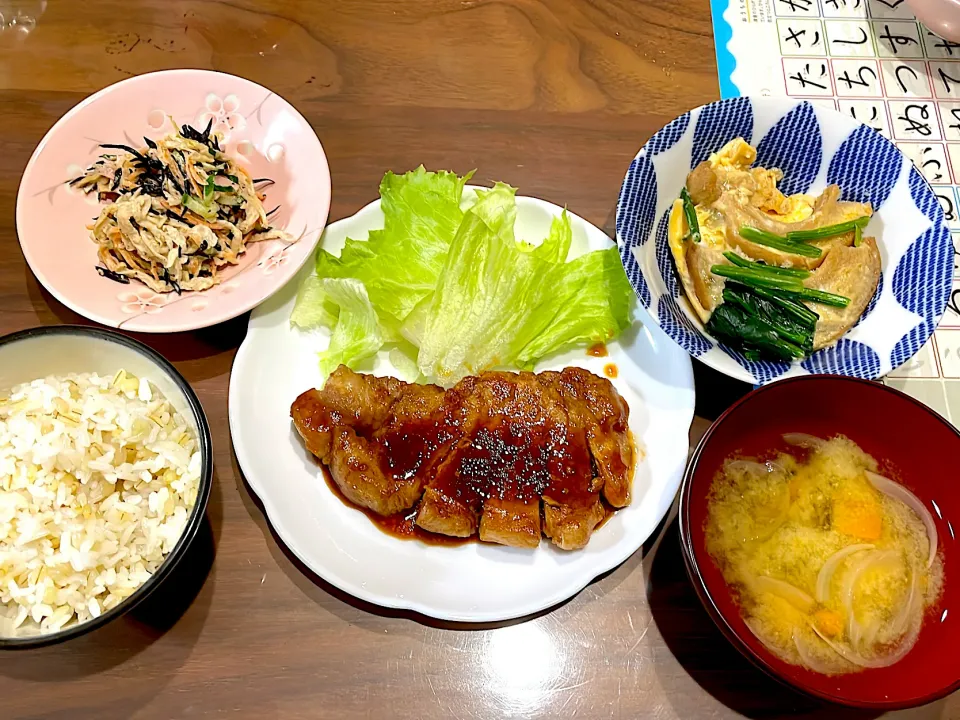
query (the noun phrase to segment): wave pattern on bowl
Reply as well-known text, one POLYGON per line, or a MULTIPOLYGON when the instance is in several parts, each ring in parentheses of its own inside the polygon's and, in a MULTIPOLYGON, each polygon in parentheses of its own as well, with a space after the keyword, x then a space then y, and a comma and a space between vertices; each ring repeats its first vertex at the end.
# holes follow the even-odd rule
POLYGON ((895 187, 907 161, 896 147, 873 129, 861 124, 844 141, 830 160, 826 183, 839 185, 841 192, 841 199, 872 204, 875 213, 879 213, 895 187))
POLYGON ((910 161, 887 139, 865 126, 834 111, 803 101, 767 98, 732 98, 698 108, 676 119, 655 134, 633 160, 622 185, 616 216, 617 240, 623 265, 641 303, 671 338, 693 356, 720 371, 747 382, 762 384, 784 377, 820 371, 871 379, 880 377, 912 357, 929 338, 945 310, 952 284, 953 246, 937 196, 910 161), (842 199, 873 203, 875 214, 866 232, 877 237, 884 260, 884 271, 877 294, 856 326, 837 345, 819 351, 800 363, 747 359, 709 337, 698 320, 687 308, 667 244, 666 217, 690 170, 732 138, 741 137, 758 147, 758 166, 781 168, 785 174, 780 186, 785 193, 820 193, 830 182, 840 185, 842 199))
POLYGON ((763 167, 779 167, 784 173, 784 178, 780 185, 781 192, 788 195, 807 192, 815 179, 822 161, 822 149, 823 143, 818 121, 811 105, 804 103, 797 106, 780 118, 777 122, 758 144, 756 165, 763 167))

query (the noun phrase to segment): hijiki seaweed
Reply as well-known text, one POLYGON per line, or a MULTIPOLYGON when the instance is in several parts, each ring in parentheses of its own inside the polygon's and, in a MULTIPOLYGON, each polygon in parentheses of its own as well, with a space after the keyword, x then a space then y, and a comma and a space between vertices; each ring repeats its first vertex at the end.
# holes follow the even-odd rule
POLYGON ((104 144, 100 147, 108 151, 69 184, 87 193, 97 192, 99 201, 107 203, 90 227, 91 239, 99 245, 98 254, 101 265, 96 268, 101 276, 124 284, 134 277, 159 293, 204 290, 220 282, 219 271, 223 266, 237 264, 248 243, 276 239, 294 242, 293 236, 272 227, 268 218, 277 211, 264 212, 262 189, 273 182, 267 178, 254 179, 220 148, 221 139, 209 124, 202 132, 186 124, 157 142, 144 137, 145 147, 137 149, 124 144, 104 144))

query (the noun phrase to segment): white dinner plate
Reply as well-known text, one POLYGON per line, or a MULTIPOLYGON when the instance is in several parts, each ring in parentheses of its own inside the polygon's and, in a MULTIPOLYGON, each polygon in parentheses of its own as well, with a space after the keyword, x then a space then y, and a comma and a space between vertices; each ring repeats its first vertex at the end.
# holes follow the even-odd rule
MULTIPOLYGON (((362 513, 333 494, 300 440, 289 417, 289 406, 300 393, 321 383, 317 353, 328 345, 327 332, 304 333, 289 326, 299 280, 312 269, 308 268, 252 313, 246 339, 238 351, 230 378, 229 421, 237 459, 249 485, 259 497, 276 534, 305 565, 329 583, 358 598, 385 607, 410 610, 439 619, 468 622, 499 621, 535 613, 570 598, 599 575, 617 566, 639 549, 665 515, 677 491, 688 454, 688 433, 694 410, 693 374, 689 355, 673 342, 638 307, 636 324, 617 342, 608 344, 609 357, 589 357, 582 347, 537 366, 537 371, 577 365, 602 375, 608 362, 617 365, 618 375, 612 382, 630 406, 630 425, 640 450, 631 504, 613 515, 592 537, 585 549, 570 552, 559 550, 546 540, 534 551, 473 542, 457 546, 430 545, 385 534, 362 513)), ((383 227, 383 217, 378 200, 351 217, 326 227, 321 246, 338 254, 346 238, 364 239, 369 230, 383 227)), ((517 237, 536 242, 548 235, 551 219, 562 212, 559 207, 534 198, 518 197, 517 237)), ((571 213, 574 254, 612 246, 612 241, 600 230, 571 213)), ((376 375, 396 374, 384 352, 369 367, 376 375)))

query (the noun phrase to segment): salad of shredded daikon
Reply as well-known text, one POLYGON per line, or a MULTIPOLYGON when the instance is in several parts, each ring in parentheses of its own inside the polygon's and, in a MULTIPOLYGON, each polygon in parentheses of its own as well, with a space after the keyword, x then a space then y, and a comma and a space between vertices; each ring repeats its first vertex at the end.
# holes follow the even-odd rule
POLYGON ((112 280, 128 284, 131 278, 141 281, 156 292, 202 291, 219 283, 222 267, 237 264, 248 243, 276 239, 295 242, 291 236, 272 227, 262 204, 262 188, 271 181, 251 178, 247 171, 220 147, 220 138, 207 127, 203 132, 186 125, 158 141, 145 138, 146 146, 138 149, 125 145, 101 145, 105 152, 79 176, 68 184, 87 193, 97 192, 99 200, 107 203, 90 228, 92 240, 98 244, 99 274, 112 280))

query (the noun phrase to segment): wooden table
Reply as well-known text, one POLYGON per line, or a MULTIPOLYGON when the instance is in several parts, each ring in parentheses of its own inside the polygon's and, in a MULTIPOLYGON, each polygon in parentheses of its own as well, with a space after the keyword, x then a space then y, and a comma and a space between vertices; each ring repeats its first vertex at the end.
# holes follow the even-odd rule
MULTIPOLYGON (((426 167, 477 171, 479 181, 506 180, 526 193, 566 206, 612 234, 619 183, 633 154, 657 128, 686 109, 716 99, 718 91, 707 0, 227 0, 220 2, 168 0, 0 0, 8 26, 19 7, 23 15, 0 34, 0 249, 0 331, 83 320, 48 296, 26 267, 15 239, 14 208, 19 177, 33 148, 58 117, 89 93, 129 76, 164 68, 199 67, 234 73, 271 87, 292 102, 314 125, 330 159, 334 190, 331 220, 346 217, 374 198, 383 171, 426 167)), ((778 685, 743 660, 714 627, 687 582, 673 522, 626 563, 547 615, 503 627, 456 627, 385 611, 353 601, 303 570, 279 544, 238 471, 228 430, 226 394, 231 361, 244 335, 247 318, 185 336, 140 337, 172 360, 196 388, 214 432, 216 476, 205 527, 181 568, 142 610, 66 645, 0 656, 0 718, 420 718, 583 717, 587 718, 874 717, 814 703, 778 685)), ((745 388, 697 366, 698 414, 691 441, 745 388)), ((959 696, 901 715, 906 718, 960 718, 959 696)))

